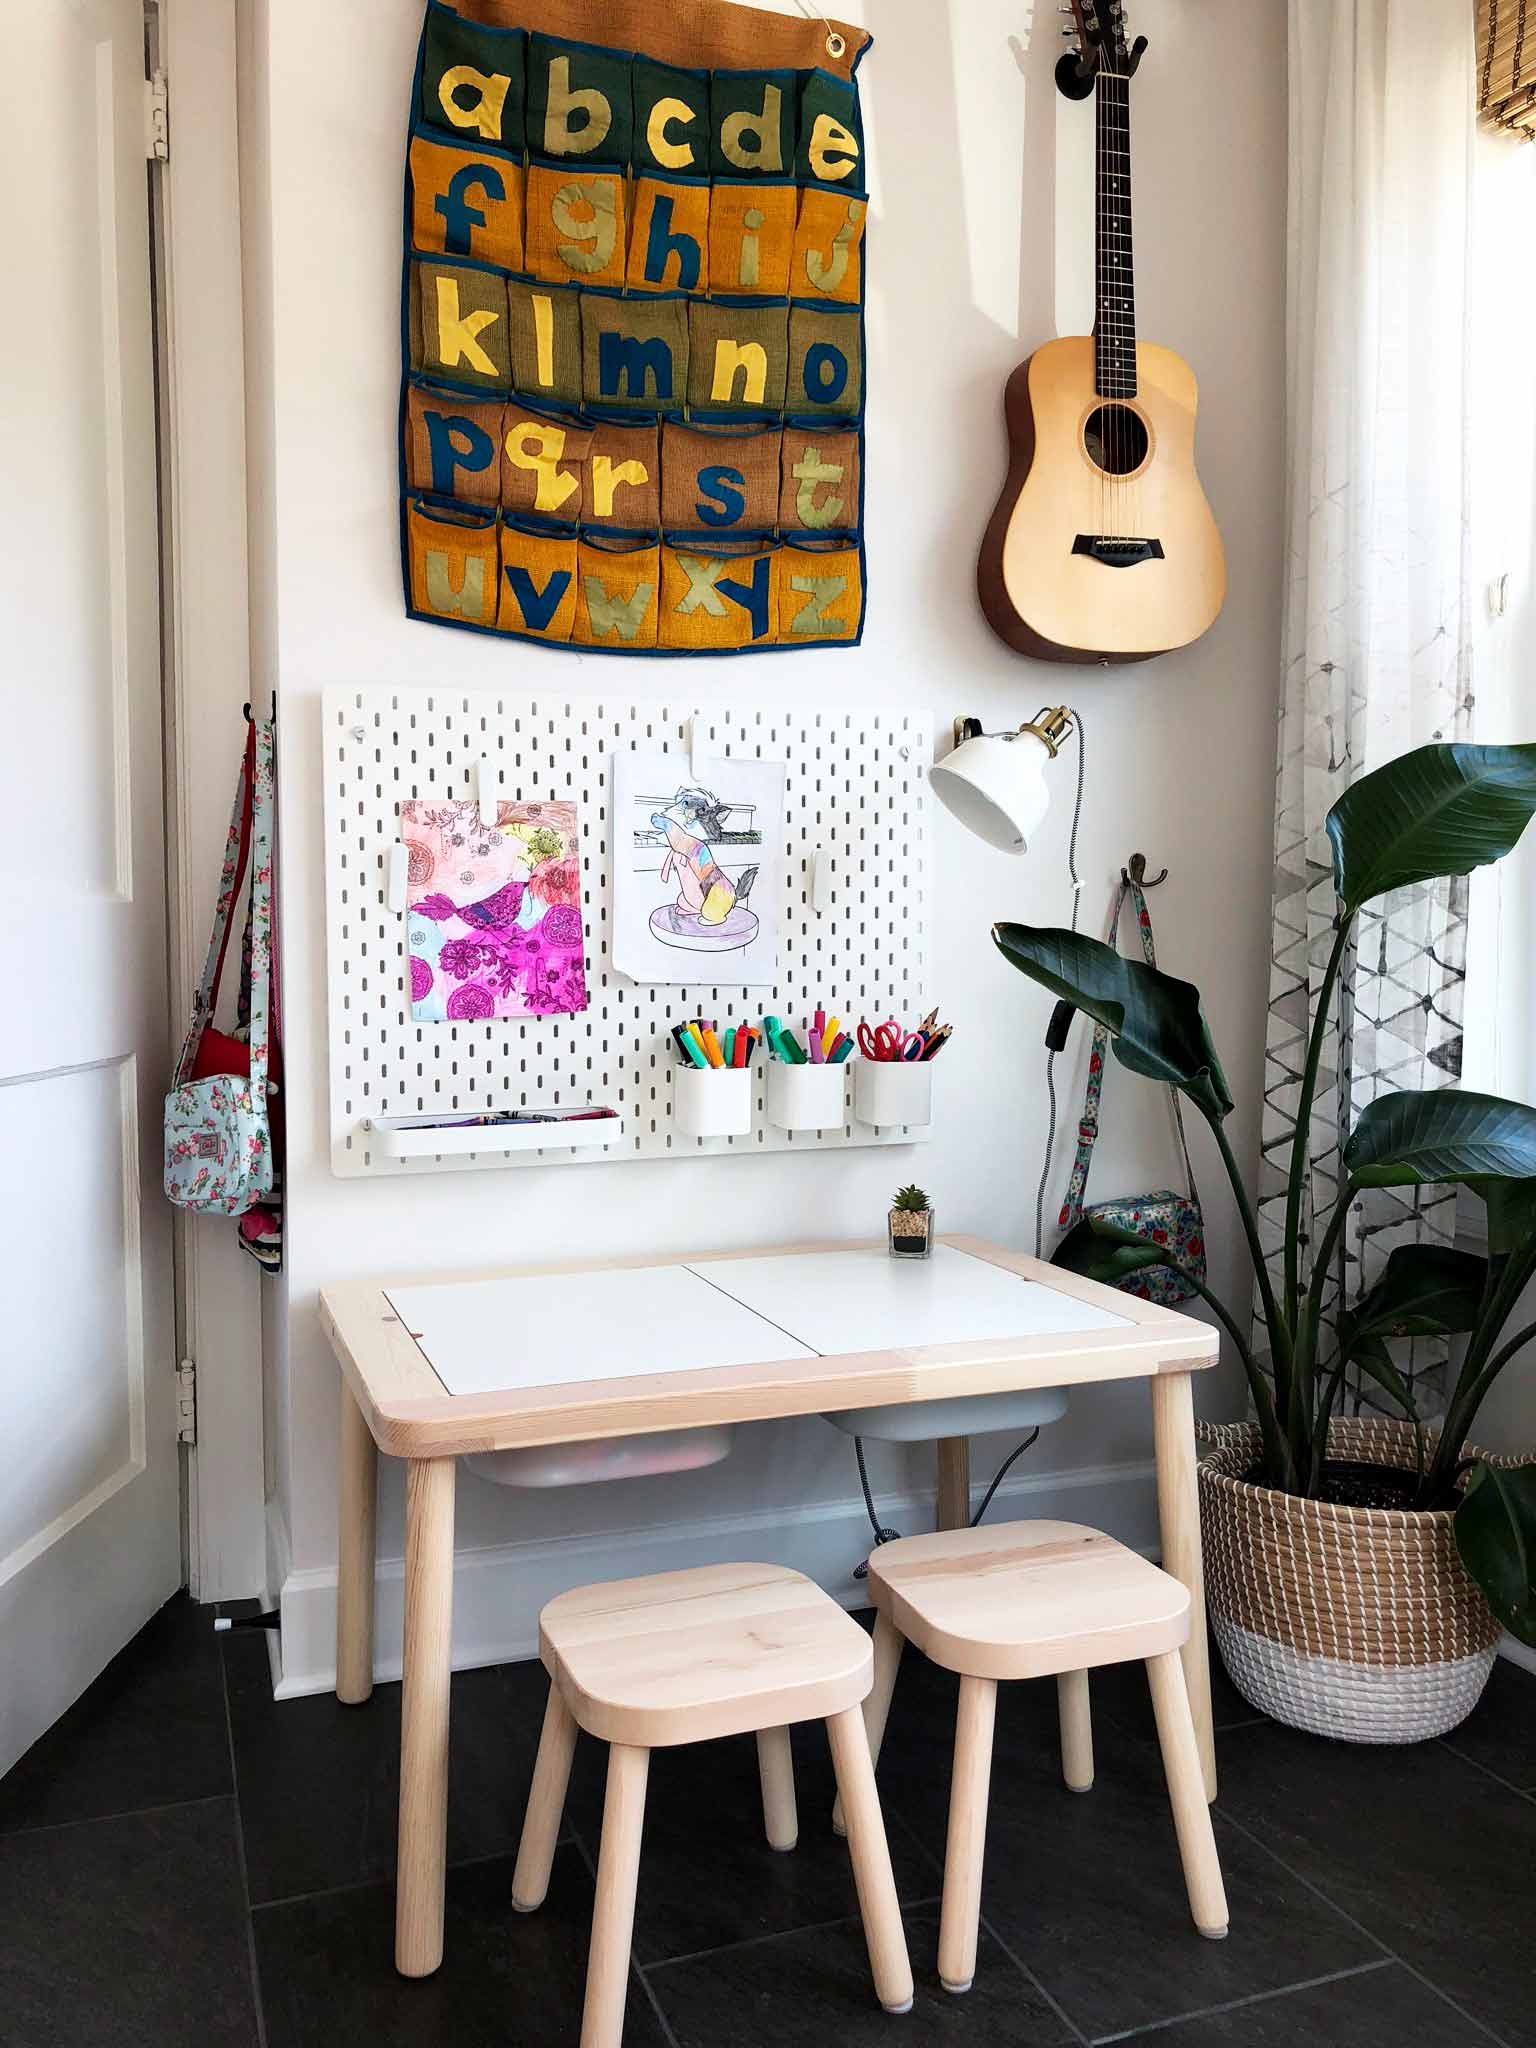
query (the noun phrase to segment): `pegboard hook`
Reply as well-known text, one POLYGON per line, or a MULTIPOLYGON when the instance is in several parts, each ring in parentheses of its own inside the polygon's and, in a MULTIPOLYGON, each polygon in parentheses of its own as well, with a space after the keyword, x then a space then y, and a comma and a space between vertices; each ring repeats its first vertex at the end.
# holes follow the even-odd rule
POLYGON ((482 755, 477 761, 475 772, 475 792, 479 813, 479 823, 483 829, 494 829, 498 823, 500 792, 500 769, 490 757, 482 755))
POLYGON ((687 722, 688 734, 689 772, 690 782, 697 787, 702 781, 701 767, 700 730, 702 720, 702 714, 696 710, 691 713, 687 722))

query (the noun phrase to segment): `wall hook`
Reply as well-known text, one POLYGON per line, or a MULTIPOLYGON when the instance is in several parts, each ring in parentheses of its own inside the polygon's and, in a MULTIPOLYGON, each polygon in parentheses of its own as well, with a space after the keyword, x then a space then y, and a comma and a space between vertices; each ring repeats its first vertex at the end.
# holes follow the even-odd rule
POLYGON ((1148 878, 1146 871, 1147 865, 1146 856, 1139 851, 1131 855, 1128 869, 1122 868, 1122 880, 1128 884, 1133 884, 1146 890, 1160 886, 1168 877, 1169 871, 1165 865, 1154 878, 1148 878))

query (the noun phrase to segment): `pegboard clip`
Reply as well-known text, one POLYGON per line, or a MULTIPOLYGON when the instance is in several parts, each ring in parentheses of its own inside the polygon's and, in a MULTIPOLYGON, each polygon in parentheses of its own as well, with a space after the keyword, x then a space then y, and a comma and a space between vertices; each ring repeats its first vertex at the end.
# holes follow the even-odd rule
POLYGON ((819 914, 823 914, 832 908, 834 892, 833 858, 829 849, 820 846, 813 851, 811 858, 810 900, 812 909, 819 914))
POLYGON ((393 913, 403 913, 407 908, 407 894, 409 874, 409 850, 403 842, 397 841, 389 846, 386 870, 386 907, 393 913))
POLYGON ((695 709, 687 719, 687 733, 690 782, 697 787, 702 781, 700 735, 703 714, 695 709))
POLYGON ((490 757, 483 755, 477 759, 475 771, 475 793, 479 808, 479 821, 482 828, 493 829, 497 826, 501 784, 501 773, 499 767, 490 757))

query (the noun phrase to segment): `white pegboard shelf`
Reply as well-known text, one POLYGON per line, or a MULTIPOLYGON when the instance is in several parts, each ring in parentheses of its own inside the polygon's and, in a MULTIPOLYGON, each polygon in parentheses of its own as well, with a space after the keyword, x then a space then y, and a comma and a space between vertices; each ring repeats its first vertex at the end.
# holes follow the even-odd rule
POLYGON ((365 1119, 360 1128, 366 1143, 384 1158, 393 1160, 420 1159, 458 1160, 466 1156, 606 1147, 622 1141, 624 1128, 622 1116, 598 1119, 561 1121, 558 1146, 551 1125, 542 1123, 448 1127, 415 1127, 411 1119, 365 1119))
POLYGON ((918 1017, 930 1007, 926 949, 931 721, 925 715, 860 707, 787 712, 637 705, 622 699, 334 686, 325 693, 323 713, 332 1169, 345 1176, 900 1144, 927 1137, 927 1128, 869 1126, 851 1112, 833 1129, 783 1131, 766 1115, 766 1067, 754 1069, 751 1129, 738 1137, 699 1139, 681 1134, 671 1116, 672 1027, 692 1015, 802 1017, 821 1000, 845 1020, 918 1017), (399 842, 398 805, 409 798, 469 799, 480 758, 496 762, 505 798, 575 801, 579 804, 589 1009, 571 1017, 417 1024, 406 987, 405 916, 387 905, 390 848, 399 842), (612 967, 610 947, 612 850, 606 757, 613 750, 663 748, 677 754, 681 779, 688 779, 691 719, 701 754, 785 762, 785 860, 777 982, 770 988, 701 982, 685 986, 633 982, 612 967), (482 1129, 474 1150, 391 1155, 369 1127, 383 1119, 573 1106, 594 1101, 616 1108, 623 1133, 577 1145, 568 1132, 511 1150, 482 1129), (830 909, 812 907, 812 875, 817 853, 831 878, 830 909))

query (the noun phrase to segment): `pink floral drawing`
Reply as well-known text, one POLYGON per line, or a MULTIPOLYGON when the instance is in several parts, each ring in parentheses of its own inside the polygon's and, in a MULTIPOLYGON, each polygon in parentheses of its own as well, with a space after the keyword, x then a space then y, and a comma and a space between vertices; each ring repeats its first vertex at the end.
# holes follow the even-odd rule
POLYGON ((482 827, 477 804, 409 801, 400 806, 401 833, 411 850, 407 897, 407 949, 413 1019, 419 1022, 542 1017, 577 1013, 587 1008, 578 813, 574 802, 501 803, 495 828, 482 827))

